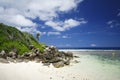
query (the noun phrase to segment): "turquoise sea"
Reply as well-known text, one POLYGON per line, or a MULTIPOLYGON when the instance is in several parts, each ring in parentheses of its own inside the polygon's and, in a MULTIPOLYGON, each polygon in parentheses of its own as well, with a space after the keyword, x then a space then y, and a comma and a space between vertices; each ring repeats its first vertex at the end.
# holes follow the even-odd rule
POLYGON ((79 56, 80 58, 75 59, 79 61, 79 63, 75 65, 78 65, 74 67, 76 68, 74 69, 78 69, 77 72, 77 73, 82 74, 84 73, 86 75, 81 75, 83 76, 82 79, 79 80, 120 80, 120 50, 95 50, 81 49, 83 50, 79 49, 67 49, 63 50, 62 48, 62 51, 72 51, 74 54, 79 56))

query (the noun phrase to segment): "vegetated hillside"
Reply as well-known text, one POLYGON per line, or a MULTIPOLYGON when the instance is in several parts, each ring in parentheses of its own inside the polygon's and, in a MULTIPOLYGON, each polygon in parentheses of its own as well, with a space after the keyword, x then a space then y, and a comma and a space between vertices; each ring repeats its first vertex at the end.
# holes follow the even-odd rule
POLYGON ((2 23, 0 23, 0 51, 4 50, 5 51, 8 53, 8 52, 13 51, 19 54, 24 54, 22 53, 29 52, 30 51, 29 47, 30 45, 34 45, 35 47, 40 49, 41 53, 43 50, 42 46, 45 44, 40 43, 35 39, 34 38, 32 35, 26 32, 22 32, 17 29, 14 27, 9 26, 2 23))

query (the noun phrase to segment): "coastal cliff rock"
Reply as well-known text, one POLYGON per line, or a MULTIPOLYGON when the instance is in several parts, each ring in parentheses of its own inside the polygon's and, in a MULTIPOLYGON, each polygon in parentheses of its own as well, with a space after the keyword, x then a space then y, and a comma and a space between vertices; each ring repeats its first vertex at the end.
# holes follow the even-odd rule
POLYGON ((22 55, 20 55, 14 52, 10 52, 7 54, 4 50, 0 52, 0 58, 1 56, 0 61, 0 62, 4 63, 15 62, 13 63, 20 62, 28 62, 30 61, 41 62, 45 65, 47 66, 51 64, 56 68, 64 67, 66 65, 70 65, 70 60, 74 59, 73 58, 73 53, 69 52, 67 52, 59 51, 56 47, 52 46, 45 46, 47 47, 43 47, 45 48, 44 52, 41 53, 38 49, 38 48, 33 47, 35 48, 33 49, 29 52, 22 55))

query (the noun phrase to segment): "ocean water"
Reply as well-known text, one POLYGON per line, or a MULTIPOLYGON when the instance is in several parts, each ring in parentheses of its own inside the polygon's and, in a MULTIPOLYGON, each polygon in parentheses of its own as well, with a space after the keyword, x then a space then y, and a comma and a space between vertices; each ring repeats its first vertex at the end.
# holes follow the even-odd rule
POLYGON ((79 56, 80 58, 75 59, 81 62, 77 63, 79 64, 76 64, 74 72, 75 71, 82 76, 82 79, 79 80, 120 80, 120 50, 65 50, 68 51, 72 51, 74 54, 79 56))

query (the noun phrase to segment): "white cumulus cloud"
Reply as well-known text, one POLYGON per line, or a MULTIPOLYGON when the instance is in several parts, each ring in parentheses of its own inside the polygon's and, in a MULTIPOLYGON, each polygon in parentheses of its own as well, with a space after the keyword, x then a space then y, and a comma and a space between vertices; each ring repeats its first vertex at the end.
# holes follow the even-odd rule
POLYGON ((47 21, 45 24, 49 26, 58 31, 63 31, 68 30, 72 28, 80 25, 83 24, 87 23, 87 21, 81 20, 83 21, 78 21, 73 19, 70 19, 66 20, 63 22, 61 22, 57 21, 59 22, 55 21, 47 21))
POLYGON ((60 31, 64 31, 76 26, 80 25, 82 23, 86 23, 83 21, 79 21, 72 19, 68 19, 64 21, 60 21, 58 22, 52 21, 56 18, 59 18, 59 13, 67 13, 72 10, 77 8, 79 2, 80 3, 84 0, 18 0, 20 1, 16 0, 0 0, 0 22, 10 25, 15 26, 19 29, 25 31, 27 30, 30 31, 33 29, 34 32, 35 30, 36 32, 37 28, 36 26, 39 24, 32 21, 33 20, 36 18, 39 18, 40 21, 44 21, 46 25, 48 25, 52 27, 54 29, 60 31))
POLYGON ((47 34, 48 36, 53 35, 60 35, 62 33, 58 32, 48 32, 47 34))
POLYGON ((4 23, 5 22, 8 24, 15 26, 35 26, 36 24, 32 22, 32 21, 28 19, 24 16, 19 14, 14 14, 18 12, 17 11, 16 9, 9 8, 11 9, 5 9, 1 7, 0 8, 0 15, 1 13, 0 17, 0 21, 4 23))

